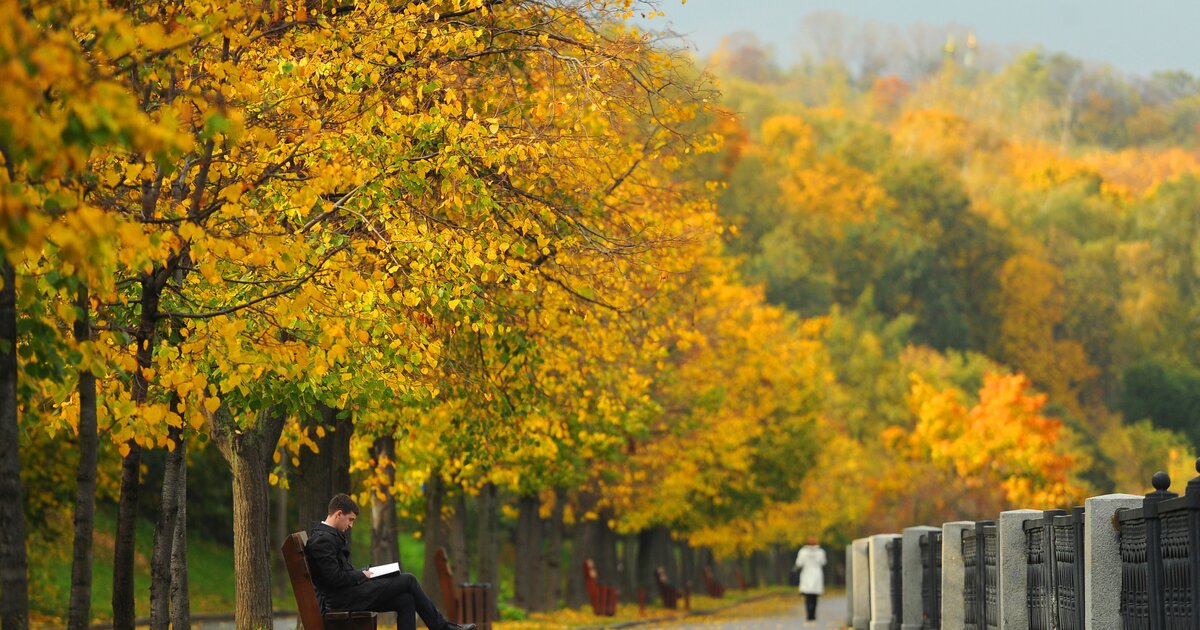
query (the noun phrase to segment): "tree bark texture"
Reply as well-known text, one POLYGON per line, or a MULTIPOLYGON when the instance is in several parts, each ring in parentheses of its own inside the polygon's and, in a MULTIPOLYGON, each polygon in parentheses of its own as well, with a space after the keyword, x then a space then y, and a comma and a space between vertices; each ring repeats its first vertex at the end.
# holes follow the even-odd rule
POLYGON ((543 552, 544 581, 543 596, 541 609, 547 611, 556 609, 562 596, 562 583, 563 579, 562 560, 564 533, 563 517, 564 513, 564 504, 563 493, 559 491, 550 519, 544 521, 545 539, 546 543, 543 552))
MULTIPOLYGON (((577 520, 572 531, 572 548, 571 555, 567 569, 566 605, 570 608, 577 608, 589 602, 583 579, 583 563, 590 557, 594 563, 599 547, 597 539, 599 534, 596 520, 577 520)), ((607 580, 601 572, 596 569, 601 581, 607 580)))
POLYGON ((0 630, 27 630, 29 622, 28 589, 28 564, 26 552, 26 530, 20 474, 18 405, 17 396, 18 364, 16 351, 17 329, 15 270, 0 251, 0 279, 4 283, 0 290, 0 444, 4 445, 0 450, 0 593, 0 630))
POLYGON ((269 509, 269 473, 273 463, 273 457, 284 423, 284 414, 275 408, 260 412, 254 427, 238 429, 226 410, 220 409, 212 418, 214 441, 226 457, 233 475, 234 540, 235 623, 237 630, 257 630, 274 627, 272 617, 269 509))
POLYGON ((637 568, 638 546, 638 535, 625 535, 620 538, 621 546, 619 568, 619 573, 621 581, 620 587, 621 591, 635 597, 638 589, 647 587, 646 583, 640 579, 637 568))
POLYGON ((668 580, 677 587, 681 587, 673 550, 673 544, 668 530, 664 527, 656 527, 642 530, 638 535, 637 574, 639 584, 647 588, 648 593, 657 593, 653 590, 656 586, 655 574, 656 568, 660 566, 664 568, 668 580))
POLYGON ((190 600, 188 575, 187 534, 187 458, 186 443, 181 443, 179 448, 182 452, 179 470, 179 486, 178 507, 173 535, 174 541, 172 548, 171 569, 170 617, 172 630, 190 630, 190 600))
POLYGON ((677 544, 680 561, 680 584, 687 587, 690 592, 696 592, 698 587, 703 588, 704 582, 703 577, 697 566, 695 550, 683 540, 677 544))
POLYGON ((425 516, 422 537, 424 541, 424 565, 421 583, 424 590, 440 609, 445 613, 445 603, 436 568, 434 557, 437 549, 446 545, 441 518, 442 507, 444 498, 444 486, 439 472, 435 470, 425 484, 425 516))
MULTIPOLYGON (((78 424, 78 440, 80 456, 76 473, 76 491, 73 520, 73 550, 71 589, 67 630, 86 630, 90 623, 92 583, 92 542, 94 530, 95 498, 97 472, 98 442, 96 380, 94 375, 86 369, 79 372, 78 390, 80 405, 80 414, 78 424)), ((90 321, 90 300, 87 286, 81 284, 77 294, 78 317, 74 325, 74 336, 77 343, 85 343, 91 340, 90 321)))
POLYGON ((521 496, 518 502, 519 511, 516 547, 516 568, 514 592, 517 605, 528 612, 541 612, 544 588, 543 559, 543 527, 539 513, 540 502, 537 496, 521 496))
MULTIPOLYGON (((273 507, 274 507, 273 526, 274 535, 272 543, 272 550, 280 550, 286 538, 291 532, 289 525, 289 494, 286 485, 281 483, 275 487, 273 507)), ((273 589, 276 596, 286 597, 289 592, 288 587, 288 578, 282 553, 271 553, 272 563, 273 589)), ((286 476, 290 460, 285 456, 280 459, 281 476, 286 476)))
MULTIPOLYGON (((314 432, 312 436, 319 449, 317 453, 302 449, 299 457, 300 463, 295 475, 299 529, 307 530, 314 523, 326 519, 328 503, 334 494, 350 492, 349 455, 349 446, 353 431, 353 424, 349 416, 338 420, 339 409, 321 405, 317 413, 307 419, 306 428, 313 429, 318 426, 325 427, 325 437, 318 437, 314 432)), ((346 532, 348 541, 353 530, 346 532)))
POLYGON ((180 504, 183 458, 183 433, 181 427, 169 427, 168 439, 176 445, 174 449, 169 449, 166 458, 162 486, 161 503, 155 529, 151 562, 150 630, 169 630, 170 622, 171 569, 180 504))
MULTIPOLYGON (((114 555, 112 606, 114 630, 135 630, 134 565, 137 508, 140 485, 140 447, 133 439, 127 442, 129 451, 122 461, 121 487, 114 555)), ((140 316, 135 334, 137 370, 132 374, 131 399, 138 406, 147 401, 148 385, 143 371, 151 368, 161 293, 166 280, 165 272, 161 271, 157 274, 144 274, 141 280, 140 316)))
MULTIPOLYGON (((372 448, 374 458, 377 463, 382 463, 386 487, 381 489, 383 498, 375 490, 371 494, 370 504, 371 526, 371 565, 377 565, 396 562, 404 569, 400 554, 398 536, 399 530, 396 514, 397 509, 395 498, 392 493, 395 476, 395 438, 389 435, 377 438, 372 448)), ((379 613, 378 626, 389 627, 396 625, 396 612, 379 613)))
POLYGON ((499 551, 498 538, 496 534, 498 494, 495 484, 487 483, 480 491, 477 502, 478 521, 477 525, 478 543, 478 581, 490 584, 494 587, 489 591, 492 600, 488 605, 493 614, 493 620, 499 620, 498 600, 499 580, 498 555, 499 551))
POLYGON ((471 570, 469 547, 467 542, 468 524, 468 516, 465 492, 457 488, 450 501, 453 506, 453 513, 446 517, 445 528, 447 535, 447 550, 453 569, 456 583, 470 582, 471 570))
POLYGON ((376 565, 391 562, 401 562, 398 538, 398 526, 396 514, 396 501, 392 492, 395 476, 395 441, 393 436, 385 436, 376 439, 373 448, 374 455, 377 462, 384 461, 384 475, 387 487, 382 489, 383 495, 382 500, 376 492, 371 495, 371 519, 372 531, 371 542, 372 564, 376 565))

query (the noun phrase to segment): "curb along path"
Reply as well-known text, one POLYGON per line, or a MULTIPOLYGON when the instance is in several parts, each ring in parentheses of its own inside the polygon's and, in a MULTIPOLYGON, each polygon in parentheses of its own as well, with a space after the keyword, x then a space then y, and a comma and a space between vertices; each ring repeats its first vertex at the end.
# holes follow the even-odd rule
POLYGON ((636 627, 657 628, 669 628, 673 630, 714 630, 722 628, 745 630, 761 630, 791 628, 839 629, 844 627, 846 615, 846 600, 844 595, 833 595, 822 597, 818 609, 818 620, 812 625, 805 625, 804 600, 795 593, 783 594, 771 593, 742 600, 720 608, 693 611, 683 615, 667 617, 656 617, 610 625, 589 627, 580 630, 611 630, 636 627), (786 610, 756 617, 737 618, 726 614, 736 610, 740 605, 771 599, 782 599, 795 598, 794 605, 786 610), (720 619, 712 617, 722 615, 720 619))

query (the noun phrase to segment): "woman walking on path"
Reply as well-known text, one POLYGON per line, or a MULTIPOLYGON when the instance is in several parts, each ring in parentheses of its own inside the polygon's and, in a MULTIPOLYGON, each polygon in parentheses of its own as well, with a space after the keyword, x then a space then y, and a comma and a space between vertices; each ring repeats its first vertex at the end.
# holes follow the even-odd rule
POLYGON ((817 599, 823 592, 823 568, 826 563, 826 553, 819 545, 815 536, 809 536, 808 544, 800 548, 795 561, 795 568, 800 571, 799 582, 799 590, 805 597, 807 621, 812 622, 816 620, 817 599))

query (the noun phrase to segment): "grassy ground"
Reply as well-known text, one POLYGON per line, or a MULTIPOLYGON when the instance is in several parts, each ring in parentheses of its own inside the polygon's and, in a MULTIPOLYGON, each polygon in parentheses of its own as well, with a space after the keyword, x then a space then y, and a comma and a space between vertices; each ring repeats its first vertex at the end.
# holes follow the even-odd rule
POLYGON ((727 591, 725 597, 719 599, 698 595, 692 596, 690 610, 679 609, 672 611, 661 608, 657 600, 648 602, 644 611, 635 603, 624 603, 619 606, 616 615, 612 617, 601 617, 593 615, 589 607, 561 610, 548 613, 536 613, 523 620, 515 621, 503 621, 493 625, 496 630, 566 630, 609 627, 634 622, 644 622, 648 627, 669 625, 686 620, 694 620, 697 613, 705 613, 705 618, 718 617, 729 619, 745 618, 775 614, 789 609, 795 605, 793 587, 771 587, 760 589, 751 589, 745 592, 734 590, 727 591))
MULTIPOLYGON (((191 607, 194 614, 223 613, 233 611, 235 606, 234 582, 231 578, 234 565, 232 547, 202 538, 197 531, 189 532, 188 555, 191 607)), ((70 543, 68 539, 65 544, 54 547, 32 543, 30 550, 30 588, 31 621, 38 627, 64 627, 69 603, 71 572, 70 543)), ((92 623, 111 622, 112 575, 115 540, 115 516, 111 511, 97 511, 93 548, 92 623)), ((149 565, 153 547, 153 522, 139 521, 135 553, 135 604, 139 617, 147 616, 149 609, 150 570, 149 565)), ((406 570, 420 575, 423 567, 423 545, 409 536, 401 536, 401 561, 406 570)), ((353 537, 352 557, 365 565, 370 558, 368 529, 353 537)), ((274 609, 282 611, 296 610, 289 584, 274 596, 274 609)), ((287 583, 285 573, 272 578, 287 583)))
MULTIPOLYGON (((661 608, 656 599, 648 601, 643 612, 636 602, 622 604, 613 618, 592 615, 590 607, 527 615, 505 603, 511 597, 512 574, 503 561, 500 589, 501 613, 505 620, 494 625, 499 630, 560 630, 603 627, 628 622, 655 619, 665 622, 686 617, 687 610, 669 611, 661 608)), ((188 555, 191 605, 194 615, 229 613, 235 609, 232 548, 203 538, 193 531, 189 537, 188 555)), ((69 542, 62 548, 40 548, 35 543, 31 548, 31 625, 40 628, 64 627, 69 603, 71 564, 69 542)), ((115 515, 102 511, 97 513, 93 550, 93 581, 92 602, 93 624, 111 622, 112 564, 114 547, 115 515)), ((721 600, 697 594, 691 597, 691 611, 729 610, 731 614, 757 614, 758 609, 772 606, 773 601, 786 601, 785 595, 792 591, 788 586, 742 592, 731 589, 721 600)), ((136 545, 135 603, 139 618, 147 615, 149 610, 149 563, 153 546, 153 523, 139 522, 136 545)), ((409 536, 401 536, 401 560, 406 571, 421 576, 423 568, 424 543, 409 536)), ((365 565, 370 556, 369 528, 363 528, 352 535, 352 559, 365 565)), ((273 598, 276 611, 295 611, 295 604, 289 585, 273 598)), ((285 574, 275 578, 288 581, 285 574)))

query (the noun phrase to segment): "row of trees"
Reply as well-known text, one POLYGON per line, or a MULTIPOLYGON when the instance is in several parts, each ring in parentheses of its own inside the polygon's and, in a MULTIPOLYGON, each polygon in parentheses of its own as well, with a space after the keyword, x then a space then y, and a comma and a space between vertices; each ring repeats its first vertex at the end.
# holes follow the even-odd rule
MULTIPOLYGON (((26 546, 75 549, 69 625, 79 629, 107 612, 89 610, 94 496, 118 502, 111 619, 118 629, 134 626, 135 524, 140 494, 158 499, 149 609, 153 627, 188 624, 186 513, 201 511, 186 463, 214 447, 229 467, 239 628, 270 623, 271 531, 301 528, 320 518, 330 493, 349 489, 371 508, 373 554, 392 561, 398 516, 423 522, 427 554, 445 543, 458 566, 496 582, 500 518, 516 524, 516 603, 533 610, 557 605, 557 586, 589 555, 607 576, 623 563, 633 585, 649 585, 655 565, 674 566, 673 539, 684 543, 683 568, 820 537, 833 544, 893 524, 971 517, 1006 507, 1066 506, 1091 490, 1147 478, 1107 461, 1143 462, 1181 443, 1173 432, 1117 421, 1099 378, 1121 379, 1125 359, 1104 364, 1095 357, 1130 346, 1113 331, 1172 338, 1133 320, 1094 329, 1083 305, 1102 299, 1056 258, 1065 224, 1095 235, 1108 203, 1137 208, 1154 189, 1110 152, 1074 157, 950 107, 979 88, 951 65, 915 86, 896 78, 858 88, 829 68, 797 70, 795 84, 745 80, 718 63, 726 94, 711 91, 706 74, 621 21, 640 8, 627 0, 440 0, 436 2, 188 5, 160 2, 21 6, 0 33, 0 56, 12 95, 0 109, 6 278, 0 296, 2 409, 0 467, 0 517, 3 627, 24 628, 29 616, 26 546), (567 536, 573 536, 571 570, 556 569, 567 536), (477 543, 466 543, 466 515, 476 514, 477 543)), ((1186 154, 1148 151, 1133 158, 1171 177, 1190 168, 1186 154)), ((1134 242, 1111 245, 1156 270, 1134 242)), ((1071 255, 1100 261, 1104 254, 1082 246, 1071 255)))

